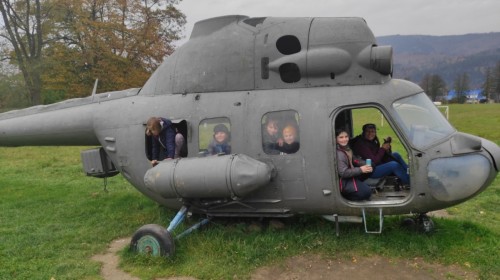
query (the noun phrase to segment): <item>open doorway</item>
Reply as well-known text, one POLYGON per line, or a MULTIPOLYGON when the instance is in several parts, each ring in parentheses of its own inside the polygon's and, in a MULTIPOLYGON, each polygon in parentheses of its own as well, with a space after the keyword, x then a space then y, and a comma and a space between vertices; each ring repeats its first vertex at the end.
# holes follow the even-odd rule
POLYGON ((341 109, 335 116, 333 131, 340 128, 347 130, 349 137, 349 145, 355 157, 363 160, 359 161, 364 164, 367 159, 371 160, 373 169, 373 173, 365 174, 360 179, 372 188, 372 195, 369 203, 377 203, 384 202, 399 203, 407 199, 411 193, 410 182, 410 168, 408 168, 409 158, 407 149, 396 131, 381 110, 376 107, 366 107, 352 108, 341 109))

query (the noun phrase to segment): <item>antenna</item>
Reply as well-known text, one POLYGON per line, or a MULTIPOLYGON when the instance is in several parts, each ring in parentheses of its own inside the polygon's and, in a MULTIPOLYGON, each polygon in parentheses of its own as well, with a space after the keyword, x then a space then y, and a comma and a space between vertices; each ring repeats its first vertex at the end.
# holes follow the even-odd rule
POLYGON ((96 79, 94 85, 92 93, 91 97, 92 95, 92 101, 94 101, 94 99, 96 92, 98 83, 98 79, 96 79))

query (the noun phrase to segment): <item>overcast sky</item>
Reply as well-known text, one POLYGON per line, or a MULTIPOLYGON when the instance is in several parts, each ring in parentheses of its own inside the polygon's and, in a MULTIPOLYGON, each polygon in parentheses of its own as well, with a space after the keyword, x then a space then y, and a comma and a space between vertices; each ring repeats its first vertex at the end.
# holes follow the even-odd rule
POLYGON ((354 16, 364 18, 373 32, 375 36, 394 35, 458 35, 474 33, 500 32, 500 0, 183 0, 178 7, 187 16, 187 22, 185 34, 186 38, 178 43, 182 44, 190 36, 194 23, 200 20, 218 16, 239 14, 254 17, 272 16, 277 17, 349 17, 354 16))

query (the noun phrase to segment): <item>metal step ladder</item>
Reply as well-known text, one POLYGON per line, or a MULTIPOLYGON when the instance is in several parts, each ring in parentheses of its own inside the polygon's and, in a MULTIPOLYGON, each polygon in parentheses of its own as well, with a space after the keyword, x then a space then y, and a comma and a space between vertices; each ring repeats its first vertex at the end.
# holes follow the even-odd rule
POLYGON ((382 208, 378 208, 379 212, 379 229, 376 231, 369 231, 367 227, 366 212, 365 208, 361 208, 362 210, 363 224, 364 222, 365 232, 367 233, 378 234, 382 233, 383 223, 383 212, 382 208))
POLYGON ((379 229, 376 231, 369 231, 367 226, 366 215, 367 217, 365 208, 361 208, 362 216, 363 217, 355 216, 339 216, 338 214, 328 215, 323 215, 323 218, 335 223, 336 235, 338 238, 339 234, 339 223, 343 222, 354 223, 363 223, 365 228, 365 232, 368 233, 379 234, 382 232, 383 224, 383 212, 382 208, 378 208, 379 212, 379 229))

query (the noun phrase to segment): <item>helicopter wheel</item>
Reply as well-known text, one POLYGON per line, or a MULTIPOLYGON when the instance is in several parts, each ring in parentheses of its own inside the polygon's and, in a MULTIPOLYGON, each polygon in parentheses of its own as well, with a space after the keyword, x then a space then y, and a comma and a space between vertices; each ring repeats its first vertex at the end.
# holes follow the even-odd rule
POLYGON ((408 230, 412 230, 419 231, 425 233, 430 233, 434 231, 434 224, 431 218, 430 218, 425 214, 419 214, 418 216, 414 217, 407 217, 402 220, 401 225, 404 228, 408 230))
POLYGON ((411 230, 415 230, 417 222, 416 222, 415 218, 407 217, 406 218, 405 217, 401 223, 401 226, 406 229, 411 230))
POLYGON ((425 214, 420 214, 416 219, 417 226, 419 230, 425 233, 429 233, 433 232, 435 227, 433 222, 431 218, 425 214))
POLYGON ((169 231, 165 228, 159 225, 153 224, 149 224, 143 226, 136 231, 133 236, 131 241, 130 248, 133 251, 142 254, 152 256, 158 256, 169 257, 174 255, 175 249, 175 245, 174 240, 172 236, 169 231))

